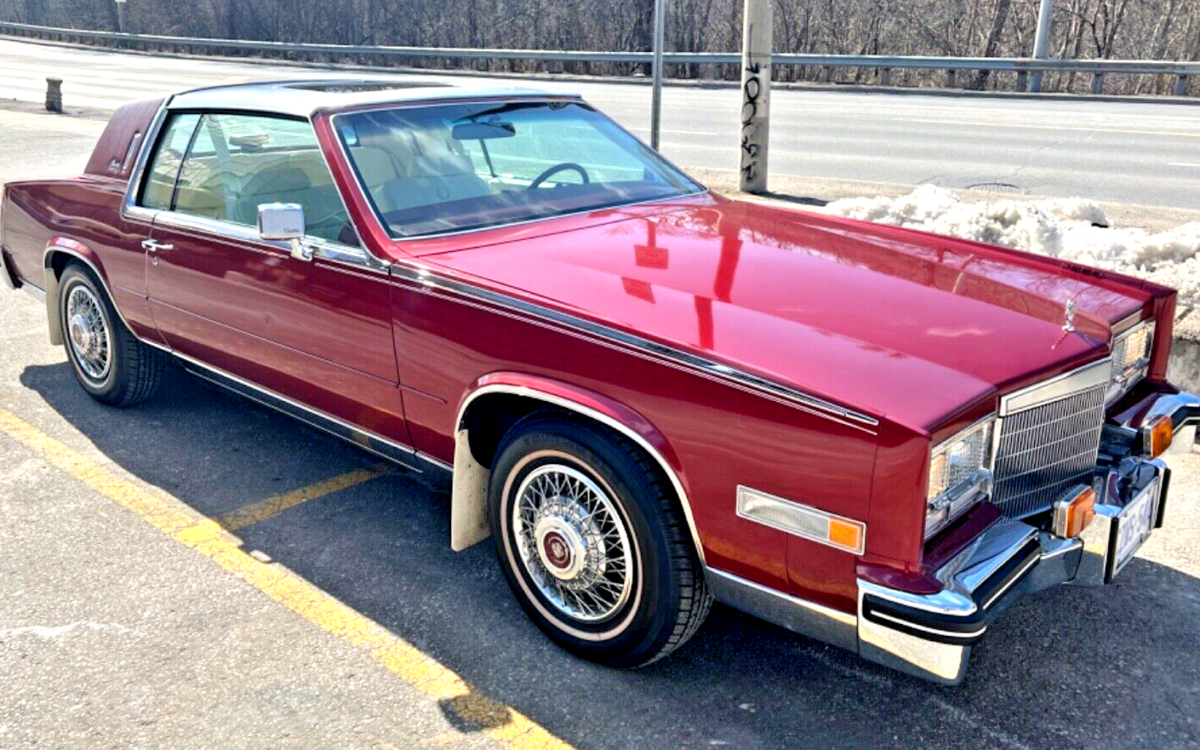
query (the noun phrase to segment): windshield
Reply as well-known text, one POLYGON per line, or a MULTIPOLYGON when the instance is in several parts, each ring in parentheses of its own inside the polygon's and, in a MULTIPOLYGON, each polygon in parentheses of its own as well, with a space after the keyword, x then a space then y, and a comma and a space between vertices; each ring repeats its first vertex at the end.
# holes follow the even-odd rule
POLYGON ((379 216, 394 238, 407 238, 484 228, 695 193, 704 189, 604 116, 579 102, 509 102, 461 104, 382 110, 338 115, 334 126, 379 216))

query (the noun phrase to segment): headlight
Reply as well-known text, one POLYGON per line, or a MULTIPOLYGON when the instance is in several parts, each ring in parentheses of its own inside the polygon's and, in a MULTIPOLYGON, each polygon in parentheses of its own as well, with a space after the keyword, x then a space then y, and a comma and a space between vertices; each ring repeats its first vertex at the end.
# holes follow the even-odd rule
POLYGON ((1110 404, 1125 394, 1138 381, 1146 376, 1155 332, 1155 322, 1151 320, 1140 323, 1115 338, 1112 346, 1113 378, 1107 391, 1106 404, 1110 404))
POLYGON ((925 539, 929 538, 985 496, 990 489, 991 476, 989 471, 996 415, 991 415, 939 444, 932 452, 926 510, 925 539))

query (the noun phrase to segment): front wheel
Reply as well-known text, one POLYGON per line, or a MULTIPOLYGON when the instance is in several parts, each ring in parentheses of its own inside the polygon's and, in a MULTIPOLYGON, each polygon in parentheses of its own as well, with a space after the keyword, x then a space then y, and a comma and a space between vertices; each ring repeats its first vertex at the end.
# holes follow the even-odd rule
POLYGON ((91 272, 79 263, 70 263, 64 269, 58 283, 59 316, 65 348, 77 380, 87 393, 97 400, 113 406, 130 406, 152 397, 161 376, 162 362, 156 353, 136 339, 119 318, 113 304, 91 272))
POLYGON ((564 415, 541 412, 516 423, 498 449, 489 489, 489 516, 500 564, 512 589, 530 618, 555 642, 581 657, 615 667, 639 667, 663 657, 688 640, 697 630, 713 602, 671 488, 655 463, 627 438, 605 428, 564 415))

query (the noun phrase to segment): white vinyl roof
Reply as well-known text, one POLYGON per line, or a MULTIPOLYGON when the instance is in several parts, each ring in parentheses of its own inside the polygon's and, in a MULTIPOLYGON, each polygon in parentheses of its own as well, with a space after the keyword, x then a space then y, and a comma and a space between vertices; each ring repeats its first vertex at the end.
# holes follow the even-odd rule
POLYGON ((436 103, 466 99, 543 98, 564 98, 579 99, 578 95, 553 93, 538 89, 514 87, 471 87, 409 79, 408 78, 340 78, 270 81, 218 86, 193 90, 179 94, 172 98, 168 106, 173 109, 229 110, 263 112, 308 117, 321 110, 330 110, 391 103, 436 103))

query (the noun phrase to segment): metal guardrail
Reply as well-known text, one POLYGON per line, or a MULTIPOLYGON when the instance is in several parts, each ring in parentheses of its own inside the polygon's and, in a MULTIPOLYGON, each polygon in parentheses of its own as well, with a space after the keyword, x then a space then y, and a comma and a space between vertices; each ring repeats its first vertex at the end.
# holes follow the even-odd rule
MULTIPOLYGON (((0 33, 66 42, 101 43, 123 48, 193 52, 198 50, 235 51, 273 55, 291 54, 354 57, 425 59, 521 60, 544 62, 650 64, 654 60, 651 52, 568 51, 348 45, 177 37, 62 28, 0 22, 0 33)), ((1200 61, 1104 60, 1048 60, 1029 58, 997 58, 867 55, 836 55, 777 53, 772 56, 773 65, 784 66, 871 68, 883 71, 884 86, 892 69, 989 71, 1022 73, 1053 72, 1092 74, 1092 92, 1100 93, 1105 74, 1177 76, 1174 94, 1186 95, 1189 76, 1200 76, 1200 61)), ((706 64, 741 65, 741 53, 665 52, 662 57, 667 65, 706 64)))

